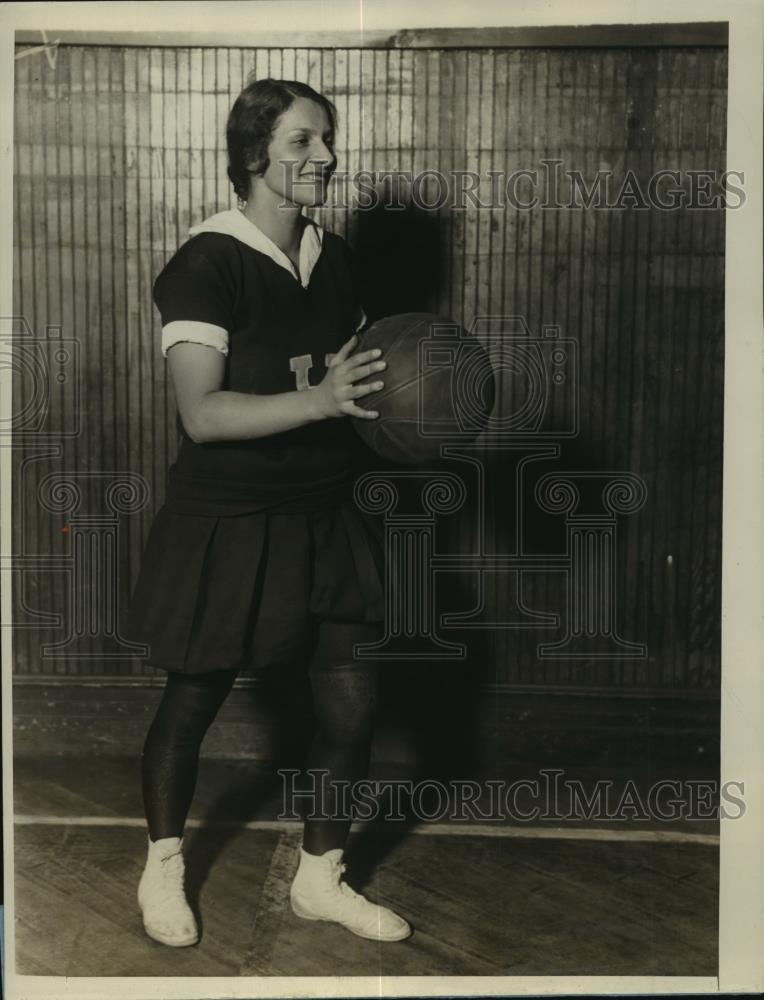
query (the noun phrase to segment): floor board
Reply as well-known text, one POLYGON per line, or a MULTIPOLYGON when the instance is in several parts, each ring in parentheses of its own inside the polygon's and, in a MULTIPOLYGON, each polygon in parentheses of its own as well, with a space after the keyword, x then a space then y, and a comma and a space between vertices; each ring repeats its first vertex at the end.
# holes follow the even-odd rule
POLYGON ((353 835, 347 852, 349 882, 375 900, 395 906, 416 928, 409 941, 382 946, 353 936, 338 926, 299 920, 288 907, 288 888, 296 862, 299 831, 192 829, 186 833, 187 884, 191 905, 201 913, 203 936, 195 948, 171 949, 150 941, 143 933, 134 894, 145 857, 145 833, 136 827, 18 826, 15 832, 17 969, 23 975, 109 976, 380 975, 715 975, 717 930, 717 849, 703 845, 435 836, 353 835))

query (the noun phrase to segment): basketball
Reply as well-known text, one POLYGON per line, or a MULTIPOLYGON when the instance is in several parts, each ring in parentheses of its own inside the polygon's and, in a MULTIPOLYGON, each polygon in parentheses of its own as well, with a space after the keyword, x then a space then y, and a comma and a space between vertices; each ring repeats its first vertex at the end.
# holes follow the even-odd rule
POLYGON ((478 341, 451 319, 430 313, 405 313, 384 318, 374 323, 363 335, 359 350, 380 349, 387 368, 355 384, 384 380, 384 388, 359 399, 359 406, 380 413, 376 420, 352 419, 356 431, 366 444, 383 458, 399 463, 412 464, 438 459, 443 442, 470 443, 485 428, 494 404, 495 394, 494 376, 487 353, 478 341))

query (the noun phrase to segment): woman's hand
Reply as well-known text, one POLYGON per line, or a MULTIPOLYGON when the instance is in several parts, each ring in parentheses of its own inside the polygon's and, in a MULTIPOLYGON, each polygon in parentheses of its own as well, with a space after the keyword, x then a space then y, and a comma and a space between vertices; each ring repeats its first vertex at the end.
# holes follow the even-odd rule
POLYGON ((359 386, 353 383, 386 368, 386 362, 378 360, 382 352, 377 349, 352 354, 359 341, 358 335, 353 335, 330 361, 326 375, 320 384, 311 392, 316 394, 313 401, 318 401, 320 415, 325 418, 349 415, 365 419, 375 419, 378 415, 377 411, 361 409, 355 401, 384 387, 384 382, 378 381, 359 386))

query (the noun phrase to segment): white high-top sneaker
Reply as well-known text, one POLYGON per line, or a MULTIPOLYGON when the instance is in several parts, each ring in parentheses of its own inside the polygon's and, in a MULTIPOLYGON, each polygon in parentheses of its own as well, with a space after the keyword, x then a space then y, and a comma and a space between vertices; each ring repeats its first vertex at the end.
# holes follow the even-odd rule
POLYGON ((152 841, 148 838, 148 856, 146 865, 138 886, 137 897, 142 912, 144 929, 151 938, 166 945, 177 947, 193 945, 200 939, 195 918, 186 900, 184 888, 185 867, 182 852, 183 839, 175 837, 152 841))
POLYGON ((290 901, 293 912, 298 916, 305 919, 337 922, 358 936, 379 941, 399 941, 408 937, 413 930, 406 921, 391 910, 373 903, 357 893, 340 878, 347 868, 342 862, 342 849, 331 850, 320 856, 310 855, 301 849, 299 867, 290 890, 290 901))

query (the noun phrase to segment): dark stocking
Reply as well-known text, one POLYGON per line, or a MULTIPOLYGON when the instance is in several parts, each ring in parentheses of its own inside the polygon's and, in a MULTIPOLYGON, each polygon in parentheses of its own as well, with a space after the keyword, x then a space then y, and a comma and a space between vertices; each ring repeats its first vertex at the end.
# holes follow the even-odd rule
POLYGON ((196 675, 169 673, 163 696, 146 738, 142 759, 142 783, 144 804, 151 841, 169 837, 181 837, 196 785, 199 751, 204 736, 231 689, 237 673, 236 669, 196 675))
MULTIPOLYGON (((348 806, 332 787, 332 783, 346 782, 351 783, 366 777, 368 771, 374 718, 377 701, 377 675, 375 665, 366 661, 337 663, 338 639, 344 634, 341 625, 327 631, 319 643, 311 668, 311 681, 317 729, 308 760, 307 786, 316 793, 313 797, 313 812, 320 818, 310 819, 306 814, 303 844, 304 851, 317 856, 335 848, 344 848, 351 823, 348 806), (329 772, 323 777, 319 771, 329 772)), ((368 626, 363 636, 345 626, 344 635, 355 635, 354 641, 369 641, 368 626)), ((345 655, 352 654, 352 642, 340 646, 345 655)))

